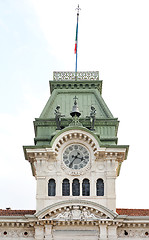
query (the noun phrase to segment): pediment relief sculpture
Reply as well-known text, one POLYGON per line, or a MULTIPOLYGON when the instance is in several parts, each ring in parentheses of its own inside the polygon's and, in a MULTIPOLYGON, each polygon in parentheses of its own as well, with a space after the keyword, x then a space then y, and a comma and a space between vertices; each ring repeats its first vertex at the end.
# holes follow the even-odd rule
POLYGON ((98 220, 110 218, 101 212, 95 211, 92 209, 87 208, 89 207, 71 206, 73 207, 67 207, 57 214, 51 214, 51 213, 46 215, 45 218, 46 219, 50 220, 63 221, 71 221, 75 220, 86 221, 98 220))

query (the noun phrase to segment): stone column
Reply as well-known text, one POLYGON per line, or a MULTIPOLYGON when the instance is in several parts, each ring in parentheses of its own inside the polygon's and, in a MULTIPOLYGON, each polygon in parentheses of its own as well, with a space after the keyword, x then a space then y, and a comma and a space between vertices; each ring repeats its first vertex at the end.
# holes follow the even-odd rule
POLYGON ((45 231, 44 240, 53 240, 52 233, 52 227, 54 226, 50 225, 45 225, 45 231))
POLYGON ((80 182, 80 196, 82 196, 82 180, 78 181, 80 182))
POLYGON ((113 239, 116 240, 117 238, 117 227, 115 226, 108 226, 108 239, 113 240, 113 239))
POLYGON ((35 240, 44 240, 44 226, 43 226, 37 225, 39 226, 35 226, 35 240))
MULTIPOLYGON (((100 238, 98 239, 103 240, 107 240, 107 225, 103 224, 101 224, 99 225, 100 231, 100 238)), ((114 240, 114 239, 113 238, 113 240, 114 240)))

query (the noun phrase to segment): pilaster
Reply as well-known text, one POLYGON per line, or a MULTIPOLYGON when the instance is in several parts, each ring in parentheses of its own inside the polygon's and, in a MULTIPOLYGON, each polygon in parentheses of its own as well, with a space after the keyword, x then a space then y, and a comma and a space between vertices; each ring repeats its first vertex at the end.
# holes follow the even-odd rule
POLYGON ((57 173, 58 178, 57 176, 56 185, 56 196, 62 196, 62 183, 63 181, 60 175, 58 174, 57 173))
POLYGON ((95 175, 95 171, 92 171, 91 174, 91 178, 90 191, 90 195, 92 196, 96 196, 96 184, 95 175))
POLYGON ((50 225, 45 225, 45 231, 44 240, 53 240, 52 233, 52 227, 54 226, 50 225))
POLYGON ((70 196, 72 196, 72 180, 70 180, 70 196))
POLYGON ((106 190, 107 202, 107 206, 108 208, 114 210, 112 211, 116 211, 116 200, 115 187, 116 171, 116 164, 115 159, 112 159, 112 154, 109 154, 111 155, 106 158, 108 158, 106 163, 107 167, 106 176, 106 190))
POLYGON ((35 240, 44 240, 44 226, 42 226, 38 225, 40 226, 35 226, 35 240))
POLYGON ((108 239, 112 240, 116 240, 117 238, 117 226, 108 226, 108 239))
POLYGON ((46 181, 45 177, 37 177, 37 187, 36 202, 36 210, 38 211, 42 209, 43 207, 44 209, 44 203, 43 199, 46 195, 46 186, 48 189, 48 184, 44 184, 46 183, 46 181))
MULTIPOLYGON (((107 225, 103 224, 100 224, 99 228, 100 226, 100 238, 98 239, 103 240, 107 240, 107 225)), ((113 238, 113 240, 114 240, 114 239, 113 238)))

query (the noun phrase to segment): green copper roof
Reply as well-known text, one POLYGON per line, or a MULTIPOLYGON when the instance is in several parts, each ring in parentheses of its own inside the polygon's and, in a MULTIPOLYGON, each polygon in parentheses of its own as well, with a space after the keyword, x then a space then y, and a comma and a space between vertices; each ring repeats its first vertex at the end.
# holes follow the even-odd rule
POLYGON ((102 81, 99 80, 99 72, 98 71, 94 72, 78 72, 76 77, 75 72, 53 72, 53 80, 50 81, 50 87, 51 95, 48 100, 39 118, 36 118, 34 122, 35 134, 35 145, 49 145, 53 138, 57 133, 57 131, 63 131, 61 130, 56 130, 57 126, 55 118, 55 110, 58 105, 60 106, 60 113, 65 116, 61 120, 61 128, 63 129, 71 125, 72 119, 70 113, 74 104, 74 99, 75 95, 78 99, 77 102, 79 110, 81 114, 79 119, 80 125, 90 131, 90 112, 92 104, 96 110, 96 116, 94 130, 95 128, 94 134, 101 140, 101 144, 116 145, 117 141, 118 119, 113 117, 113 116, 102 97, 102 81))
MULTIPOLYGON (((108 118, 113 118, 113 116, 108 108, 105 103, 102 97, 97 89, 88 89, 84 88, 86 89, 68 89, 70 90, 64 89, 55 89, 52 93, 52 94, 47 103, 40 116, 40 118, 55 118, 54 111, 55 110, 57 105, 60 105, 61 112, 63 115, 64 113, 66 118, 70 118, 70 112, 72 111, 72 107, 74 102, 74 97, 77 96, 78 100, 78 106, 81 113, 81 118, 85 118, 90 115, 90 108, 92 104, 96 109, 96 117, 97 119, 108 118)), ((60 83, 63 84, 63 82, 60 83)))

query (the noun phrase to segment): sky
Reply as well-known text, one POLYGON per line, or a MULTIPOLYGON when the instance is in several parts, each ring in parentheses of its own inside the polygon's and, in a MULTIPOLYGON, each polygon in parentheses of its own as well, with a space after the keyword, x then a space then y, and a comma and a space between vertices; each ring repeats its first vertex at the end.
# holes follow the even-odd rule
POLYGON ((117 208, 149 208, 149 157, 148 153, 149 135, 149 96, 148 92, 149 72, 149 0, 143 0, 74 0, 0 0, 0 124, 0 210, 9 207, 13 209, 36 209, 36 183, 31 171, 30 164, 25 160, 22 145, 34 145, 34 135, 33 122, 40 114, 50 95, 49 82, 52 78, 53 71, 75 71, 75 57, 74 52, 76 21, 76 8, 79 2, 81 10, 79 18, 78 39, 78 71, 99 71, 100 80, 103 80, 103 91, 102 95, 113 115, 119 119, 118 144, 130 146, 127 160, 123 162, 120 174, 116 181, 117 208))

